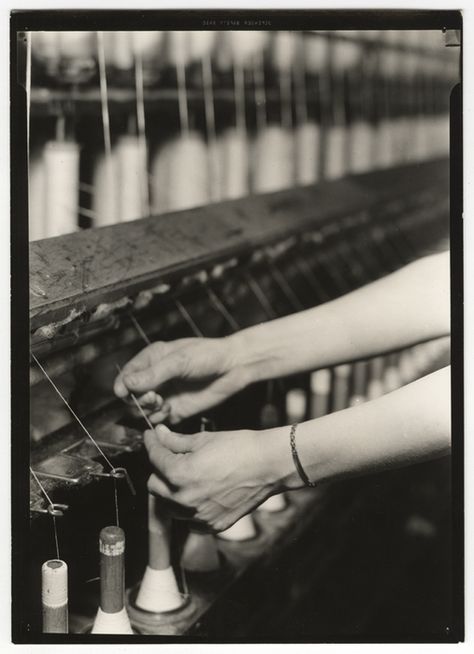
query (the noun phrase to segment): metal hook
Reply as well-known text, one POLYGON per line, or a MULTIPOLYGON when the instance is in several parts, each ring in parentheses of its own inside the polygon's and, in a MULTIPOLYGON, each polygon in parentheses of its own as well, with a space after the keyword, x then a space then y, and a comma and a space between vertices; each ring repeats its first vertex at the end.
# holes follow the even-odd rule
POLYGON ((68 510, 69 506, 65 504, 59 503, 52 503, 48 505, 46 510, 51 516, 56 517, 63 517, 64 513, 64 511, 68 510))
POLYGON ((126 480, 132 495, 136 496, 136 491, 129 475, 126 469, 122 467, 116 467, 118 468, 113 468, 108 472, 100 472, 94 473, 94 476, 99 477, 112 478, 110 479, 120 480, 124 479, 126 480))

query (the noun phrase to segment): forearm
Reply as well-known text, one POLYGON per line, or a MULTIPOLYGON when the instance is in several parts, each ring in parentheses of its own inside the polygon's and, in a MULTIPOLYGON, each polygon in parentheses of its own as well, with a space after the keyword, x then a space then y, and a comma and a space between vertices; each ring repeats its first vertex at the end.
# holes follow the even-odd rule
MULTIPOLYGON (((296 445, 300 460, 309 479, 318 482, 337 479, 407 465, 447 454, 450 449, 450 368, 446 367, 379 399, 314 420, 299 424, 296 434, 296 445)), ((289 444, 289 426, 263 432, 261 445, 266 451, 268 465, 276 483, 282 482, 284 487, 297 488, 304 485, 295 471, 289 444)))
POLYGON ((449 333, 449 257, 445 253, 421 259, 388 276, 335 300, 311 309, 244 330, 230 337, 229 342, 236 353, 234 362, 245 370, 250 382, 326 367, 347 361, 368 357, 449 333))

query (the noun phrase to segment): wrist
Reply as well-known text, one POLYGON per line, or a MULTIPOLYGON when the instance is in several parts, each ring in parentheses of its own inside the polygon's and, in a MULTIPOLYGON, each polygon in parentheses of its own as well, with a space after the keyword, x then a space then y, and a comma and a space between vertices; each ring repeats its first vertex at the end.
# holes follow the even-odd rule
POLYGON ((234 366, 239 368, 246 380, 247 385, 253 383, 266 380, 280 376, 279 364, 280 350, 276 352, 273 345, 274 339, 268 337, 268 324, 261 324, 239 331, 225 338, 229 348, 234 366))
POLYGON ((304 484, 296 472, 292 458, 289 439, 290 427, 285 426, 266 430, 254 432, 255 443, 258 454, 257 455, 261 463, 262 476, 265 483, 279 491, 301 488, 304 484))

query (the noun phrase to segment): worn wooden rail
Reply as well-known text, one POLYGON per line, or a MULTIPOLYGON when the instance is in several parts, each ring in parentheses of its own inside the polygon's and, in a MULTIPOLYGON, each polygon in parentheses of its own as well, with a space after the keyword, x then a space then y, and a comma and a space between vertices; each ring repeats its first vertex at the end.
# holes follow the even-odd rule
POLYGON ((240 255, 304 232, 317 229, 339 218, 374 208, 379 204, 403 202, 411 195, 446 201, 449 194, 448 161, 442 160, 355 176, 341 180, 269 194, 259 195, 180 212, 141 219, 134 221, 30 243, 30 308, 31 330, 84 312, 106 302, 111 302, 154 286, 159 282, 181 277, 207 265, 240 255))

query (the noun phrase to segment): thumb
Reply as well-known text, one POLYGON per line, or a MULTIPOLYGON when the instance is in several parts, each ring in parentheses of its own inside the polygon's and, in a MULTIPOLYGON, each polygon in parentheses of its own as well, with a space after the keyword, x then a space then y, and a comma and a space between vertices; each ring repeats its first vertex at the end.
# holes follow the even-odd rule
POLYGON ((180 434, 176 432, 172 432, 164 425, 158 425, 155 429, 158 441, 165 447, 175 453, 186 453, 192 451, 194 435, 180 434))

